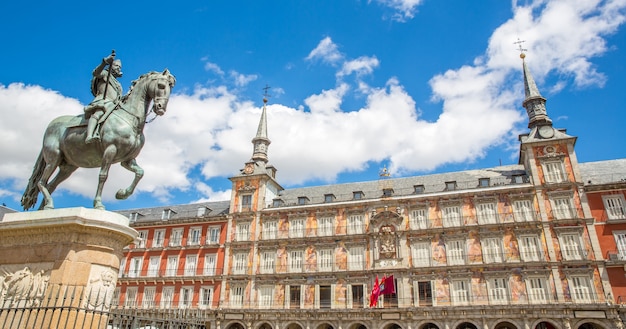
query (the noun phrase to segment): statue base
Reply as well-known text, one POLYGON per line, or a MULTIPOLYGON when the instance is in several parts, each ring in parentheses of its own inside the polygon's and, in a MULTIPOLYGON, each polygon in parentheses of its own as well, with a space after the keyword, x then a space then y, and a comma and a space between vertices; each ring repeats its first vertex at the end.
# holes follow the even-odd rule
POLYGON ((128 219, 116 213, 86 208, 67 208, 61 209, 6 214, 0 225, 0 328, 106 328, 109 310, 113 299, 123 248, 137 238, 138 233, 128 226, 128 219))

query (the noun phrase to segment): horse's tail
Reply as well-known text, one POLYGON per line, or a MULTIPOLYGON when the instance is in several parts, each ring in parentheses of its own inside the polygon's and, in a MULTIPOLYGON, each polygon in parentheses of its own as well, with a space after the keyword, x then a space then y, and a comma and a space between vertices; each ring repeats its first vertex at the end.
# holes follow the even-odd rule
POLYGON ((46 165, 43 156, 43 149, 39 155, 36 161, 33 171, 21 200, 21 203, 24 209, 27 210, 31 208, 36 204, 39 191, 37 184, 40 180, 43 174, 46 165))

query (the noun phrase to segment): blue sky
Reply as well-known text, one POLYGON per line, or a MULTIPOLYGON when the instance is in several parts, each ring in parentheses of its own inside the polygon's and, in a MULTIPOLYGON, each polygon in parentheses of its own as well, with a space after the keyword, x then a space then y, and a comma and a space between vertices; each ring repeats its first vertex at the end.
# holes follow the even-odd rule
MULTIPOLYGON (((520 59, 515 40, 525 40, 526 60, 544 97, 554 125, 579 138, 575 149, 580 162, 625 158, 625 118, 626 0, 533 0, 521 1, 349 0, 285 1, 144 1, 94 3, 90 2, 8 1, 0 3, 2 38, 0 81, 0 202, 16 210, 38 152, 46 124, 56 116, 82 113, 83 106, 91 101, 89 82, 93 68, 114 49, 123 63, 122 84, 126 91, 131 81, 145 72, 167 68, 178 78, 166 114, 145 127, 147 143, 137 161, 147 171, 134 196, 124 202, 113 199, 116 190, 129 184, 132 176, 116 164, 102 194, 109 210, 228 199, 230 180, 249 158, 262 104, 263 86, 271 86, 268 113, 270 163, 278 169, 277 179, 285 188, 377 179, 380 168, 387 167, 395 177, 478 168, 517 163, 518 135, 527 131, 520 59)), ((56 207, 91 206, 98 170, 80 169, 54 193, 56 207)))

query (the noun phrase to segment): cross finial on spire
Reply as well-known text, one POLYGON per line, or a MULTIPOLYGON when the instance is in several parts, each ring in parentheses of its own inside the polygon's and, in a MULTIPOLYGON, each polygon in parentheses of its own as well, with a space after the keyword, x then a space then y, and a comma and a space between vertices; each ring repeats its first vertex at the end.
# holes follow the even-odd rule
POLYGON ((264 101, 262 102, 267 103, 268 99, 271 96, 268 94, 268 90, 272 88, 270 86, 266 84, 267 85, 263 88, 264 92, 263 97, 264 95, 263 100, 264 101))
POLYGON ((528 50, 524 48, 523 49, 522 45, 525 41, 526 40, 521 40, 518 38, 516 42, 513 43, 518 45, 518 49, 520 52, 520 58, 524 59, 525 57, 525 52, 528 50))

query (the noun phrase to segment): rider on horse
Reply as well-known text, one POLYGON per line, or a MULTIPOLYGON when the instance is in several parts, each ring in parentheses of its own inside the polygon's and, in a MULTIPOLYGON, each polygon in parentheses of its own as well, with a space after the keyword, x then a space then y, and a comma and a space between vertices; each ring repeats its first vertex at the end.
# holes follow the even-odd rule
POLYGON ((102 60, 102 62, 92 71, 93 77, 91 83, 91 89, 92 93, 95 97, 93 101, 84 108, 85 116, 88 119, 87 134, 85 141, 88 144, 100 139, 99 134, 95 131, 99 120, 105 112, 113 109, 120 102, 123 92, 122 87, 117 78, 122 77, 121 67, 122 67, 121 61, 115 59, 115 52, 102 60), (109 68, 105 69, 108 64, 109 68))

